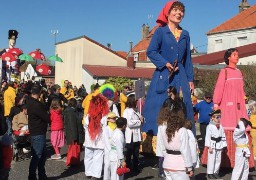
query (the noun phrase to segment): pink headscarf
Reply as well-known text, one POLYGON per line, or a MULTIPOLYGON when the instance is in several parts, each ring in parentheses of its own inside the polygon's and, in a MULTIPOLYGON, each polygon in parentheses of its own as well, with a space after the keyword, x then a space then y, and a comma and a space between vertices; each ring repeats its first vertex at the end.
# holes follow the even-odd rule
POLYGON ((159 15, 156 21, 156 22, 158 25, 159 26, 165 26, 168 22, 168 13, 173 3, 177 1, 178 0, 174 0, 167 2, 162 10, 159 15))

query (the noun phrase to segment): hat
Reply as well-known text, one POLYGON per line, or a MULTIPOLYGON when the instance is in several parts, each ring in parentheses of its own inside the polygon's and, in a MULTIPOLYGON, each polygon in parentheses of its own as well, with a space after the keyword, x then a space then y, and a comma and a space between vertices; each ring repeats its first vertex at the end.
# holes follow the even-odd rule
POLYGON ((212 116, 216 114, 220 114, 221 112, 221 110, 219 109, 215 110, 213 110, 210 114, 209 112, 209 116, 212 116))
POLYGON ((168 22, 168 13, 170 9, 174 2, 178 1, 176 0, 172 0, 174 1, 170 1, 166 3, 164 7, 161 11, 156 21, 156 22, 158 25, 159 26, 163 26, 167 24, 168 22))
POLYGON ((109 119, 111 118, 112 119, 117 117, 115 113, 113 112, 109 112, 107 116, 108 120, 109 119))
POLYGON ((8 39, 17 39, 18 37, 18 31, 14 30, 9 30, 8 35, 8 39))
POLYGON ((209 92, 205 92, 205 96, 203 97, 208 97, 212 98, 212 94, 209 92))

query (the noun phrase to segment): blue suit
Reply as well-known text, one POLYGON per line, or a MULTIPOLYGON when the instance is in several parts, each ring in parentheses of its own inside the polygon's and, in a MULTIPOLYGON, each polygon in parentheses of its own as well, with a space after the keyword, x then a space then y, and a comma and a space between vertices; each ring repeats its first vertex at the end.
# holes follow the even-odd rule
POLYGON ((194 76, 193 71, 193 67, 191 58, 190 45, 190 37, 188 31, 183 30, 177 43, 175 38, 171 32, 168 26, 163 27, 159 27, 155 32, 152 38, 149 46, 147 50, 147 55, 152 62, 156 67, 156 69, 153 75, 148 91, 143 112, 143 116, 145 117, 145 122, 142 128, 143 132, 147 132, 152 131, 155 136, 157 133, 157 122, 158 114, 164 102, 167 97, 167 90, 169 86, 175 86, 178 92, 182 89, 183 99, 185 104, 186 110, 186 115, 187 119, 193 121, 193 131, 195 135, 194 116, 189 85, 189 82, 193 82, 194 76), (179 70, 173 73, 172 77, 168 79, 169 71, 166 67, 166 63, 170 62, 172 65, 176 59, 178 62, 178 66, 179 70))

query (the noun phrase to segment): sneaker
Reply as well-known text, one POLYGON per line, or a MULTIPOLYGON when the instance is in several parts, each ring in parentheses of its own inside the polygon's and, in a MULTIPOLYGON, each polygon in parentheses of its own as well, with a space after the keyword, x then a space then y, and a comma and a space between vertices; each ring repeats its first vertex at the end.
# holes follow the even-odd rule
POLYGON ((55 154, 51 156, 52 161, 53 160, 57 160, 61 159, 61 155, 59 154, 55 154))

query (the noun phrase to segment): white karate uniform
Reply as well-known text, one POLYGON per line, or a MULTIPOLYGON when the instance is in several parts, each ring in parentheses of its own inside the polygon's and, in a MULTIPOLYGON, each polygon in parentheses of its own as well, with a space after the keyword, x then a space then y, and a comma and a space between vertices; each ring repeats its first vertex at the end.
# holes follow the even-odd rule
POLYGON ((249 171, 249 164, 248 160, 250 156, 250 151, 248 147, 248 143, 249 141, 247 136, 245 132, 245 127, 243 122, 241 121, 240 120, 238 124, 239 128, 235 128, 233 136, 234 141, 237 147, 236 146, 235 159, 235 164, 234 168, 232 172, 232 176, 231 180, 239 180, 237 179, 246 180, 248 179, 249 171))
POLYGON ((187 129, 189 140, 189 144, 191 152, 192 159, 193 165, 194 168, 199 168, 199 155, 197 153, 198 146, 197 141, 195 138, 195 137, 192 131, 188 129, 187 129), (197 166, 198 164, 198 167, 197 166))
POLYGON ((222 128, 221 124, 219 128, 216 127, 216 125, 210 123, 207 127, 206 132, 205 142, 205 146, 206 146, 213 149, 212 153, 211 154, 208 150, 207 172, 207 174, 218 174, 221 162, 221 156, 223 148, 227 146, 226 138, 223 127, 222 128), (220 136, 221 140, 218 142, 215 141, 210 138, 219 138, 220 136))
MULTIPOLYGON (((84 145, 85 147, 85 155, 84 160, 85 170, 85 174, 86 176, 90 176, 98 178, 102 177, 101 176, 103 164, 104 148, 104 140, 102 131, 99 133, 95 139, 96 140, 92 140, 90 137, 88 129, 89 123, 89 115, 87 114, 84 119, 85 139, 84 145)), ((104 116, 101 120, 101 124, 102 130, 106 124, 106 117, 104 116)))
POLYGON ((116 128, 113 133, 112 135, 111 144, 111 148, 109 156, 111 169, 111 180, 122 180, 124 177, 124 175, 120 176, 117 175, 117 169, 120 165, 121 164, 121 160, 124 160, 124 154, 123 154, 125 143, 124 135, 122 131, 120 129, 116 128))
POLYGON ((166 123, 163 125, 159 125, 158 128, 157 138, 156 147, 156 156, 160 157, 164 157, 165 153, 166 153, 166 149, 164 145, 162 131, 163 128, 167 129, 166 128, 166 123))
POLYGON ((104 178, 102 179, 107 180, 111 179, 110 178, 110 170, 111 172, 110 163, 109 155, 111 148, 111 140, 113 132, 113 131, 109 126, 105 126, 107 127, 104 127, 103 131, 104 143, 105 147, 104 148, 104 178))

